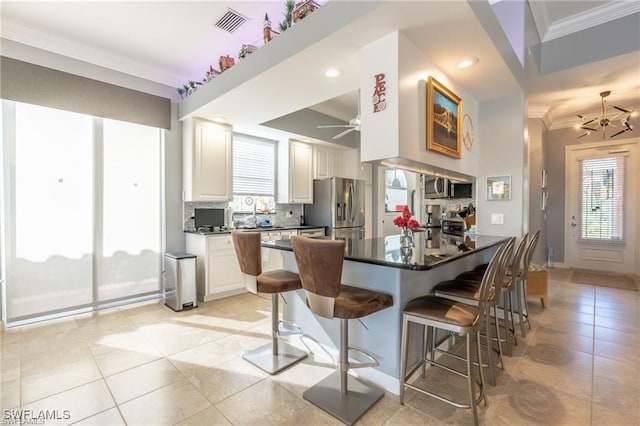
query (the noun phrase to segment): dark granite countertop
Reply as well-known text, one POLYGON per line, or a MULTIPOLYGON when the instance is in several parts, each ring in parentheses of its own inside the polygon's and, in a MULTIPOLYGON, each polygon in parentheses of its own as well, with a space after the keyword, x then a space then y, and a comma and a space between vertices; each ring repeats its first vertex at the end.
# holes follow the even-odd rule
MULTIPOLYGON (((507 237, 500 236, 478 235, 457 236, 443 233, 438 229, 433 229, 425 232, 415 232, 413 248, 400 248, 400 235, 369 239, 346 239, 345 259, 353 261, 368 263, 412 270, 428 270, 471 254, 497 245, 507 240, 507 237)), ((291 240, 276 240, 262 243, 263 247, 292 251, 291 240)))
MULTIPOLYGON (((289 230, 312 229, 325 228, 322 226, 298 225, 296 226, 272 226, 266 227, 244 228, 238 228, 236 229, 244 231, 263 232, 280 231, 289 230)), ((185 230, 183 231, 186 233, 201 235, 219 235, 230 234, 231 230, 227 230, 215 231, 207 231, 185 230)))

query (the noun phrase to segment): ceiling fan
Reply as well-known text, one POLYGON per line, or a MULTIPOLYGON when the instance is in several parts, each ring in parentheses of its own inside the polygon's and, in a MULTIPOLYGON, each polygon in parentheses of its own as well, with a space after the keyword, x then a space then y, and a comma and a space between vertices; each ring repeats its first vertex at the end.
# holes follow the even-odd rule
POLYGON ((633 131, 633 126, 630 122, 636 108, 629 110, 613 105, 613 109, 618 110, 612 117, 607 117, 607 111, 606 98, 610 95, 611 91, 604 91, 600 93, 602 109, 602 116, 589 119, 586 116, 578 114, 577 116, 583 121, 578 127, 586 132, 577 137, 580 138, 586 136, 596 131, 602 131, 604 140, 606 137, 606 131, 609 126, 620 130, 609 137, 610 139, 628 131, 633 131))
POLYGON ((316 126, 318 129, 323 128, 345 128, 347 129, 338 134, 332 137, 334 140, 342 137, 354 131, 361 131, 360 111, 359 92, 358 90, 358 111, 356 117, 350 120, 348 124, 323 125, 316 126))

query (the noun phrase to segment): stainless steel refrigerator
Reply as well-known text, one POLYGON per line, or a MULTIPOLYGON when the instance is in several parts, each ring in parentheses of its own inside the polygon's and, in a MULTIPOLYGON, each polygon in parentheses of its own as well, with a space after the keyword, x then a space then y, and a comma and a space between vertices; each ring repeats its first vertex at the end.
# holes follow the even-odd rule
POLYGON ((314 180, 314 204, 305 206, 305 220, 308 225, 327 227, 327 234, 333 238, 349 238, 364 239, 365 213, 365 201, 364 182, 359 180, 334 177, 320 180, 314 180))

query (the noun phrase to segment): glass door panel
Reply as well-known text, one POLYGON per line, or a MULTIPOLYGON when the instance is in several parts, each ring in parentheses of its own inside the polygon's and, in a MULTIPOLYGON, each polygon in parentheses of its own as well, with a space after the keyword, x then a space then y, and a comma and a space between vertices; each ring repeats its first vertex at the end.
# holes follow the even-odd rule
POLYGON ((92 280, 93 174, 92 119, 88 116, 17 103, 16 109, 15 162, 15 204, 12 216, 15 227, 13 242, 7 269, 7 318, 18 318, 59 311, 92 304, 92 280))
POLYGON ((97 301, 101 302, 160 291, 159 277, 161 244, 160 233, 161 211, 160 207, 161 181, 160 158, 161 136, 159 129, 140 125, 104 119, 103 135, 102 196, 97 202, 98 217, 102 224, 96 235, 96 267, 97 301))

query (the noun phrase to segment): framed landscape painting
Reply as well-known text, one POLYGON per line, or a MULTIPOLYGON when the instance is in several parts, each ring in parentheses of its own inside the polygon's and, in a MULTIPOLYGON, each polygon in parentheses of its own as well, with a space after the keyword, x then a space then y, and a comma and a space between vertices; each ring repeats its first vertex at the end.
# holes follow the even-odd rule
POLYGON ((461 158, 461 124, 462 110, 461 99, 451 91, 432 77, 429 77, 427 87, 427 117, 426 124, 427 142, 426 146, 428 150, 440 153, 455 158, 461 158))

